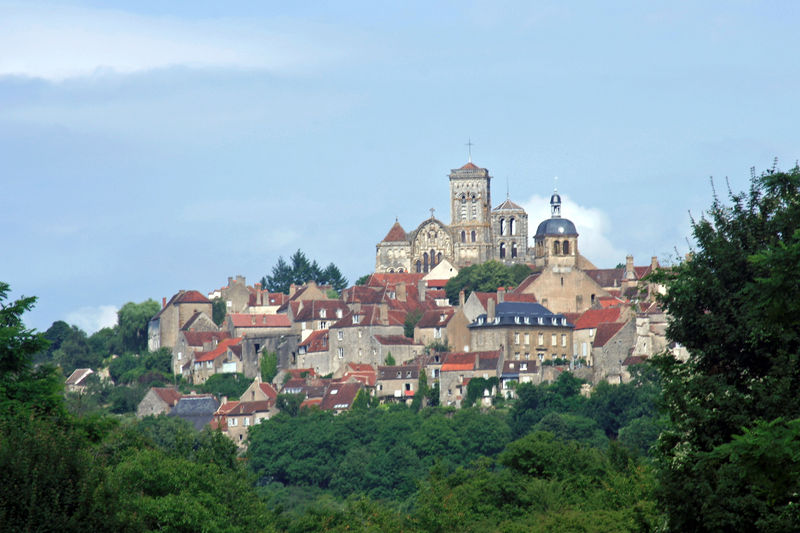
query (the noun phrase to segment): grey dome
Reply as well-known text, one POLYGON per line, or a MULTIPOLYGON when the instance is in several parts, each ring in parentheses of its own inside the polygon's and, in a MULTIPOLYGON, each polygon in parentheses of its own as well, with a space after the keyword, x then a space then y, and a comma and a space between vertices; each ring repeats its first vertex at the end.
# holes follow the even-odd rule
POLYGON ((554 192, 552 196, 550 201, 551 205, 556 203, 559 204, 561 203, 561 199, 559 194, 556 192, 554 192))
POLYGON ((535 235, 536 237, 550 235, 577 235, 577 231, 575 225, 568 219, 558 217, 554 217, 541 222, 538 227, 535 235))

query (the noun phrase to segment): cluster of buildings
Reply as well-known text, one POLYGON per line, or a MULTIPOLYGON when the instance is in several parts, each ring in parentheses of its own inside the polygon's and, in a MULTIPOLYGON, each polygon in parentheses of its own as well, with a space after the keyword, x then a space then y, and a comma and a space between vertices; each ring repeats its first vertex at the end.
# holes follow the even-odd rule
POLYGON ((344 289, 339 297, 331 297, 330 287, 309 283, 291 288, 289 294, 271 293, 258 284, 248 286, 243 276, 228 279, 227 285, 206 295, 196 291, 180 291, 167 301, 149 323, 149 349, 171 348, 173 373, 199 385, 215 374, 237 372, 256 380, 239 401, 223 402, 213 414, 213 423, 228 432, 236 442, 243 442, 245 429, 275 413, 278 393, 302 394, 302 404, 336 411, 349 410, 359 393, 385 401, 410 401, 419 389, 422 375, 430 387, 438 383, 439 404, 461 406, 471 379, 481 378, 496 385, 484 391, 485 403, 497 395, 513 397, 516 383, 539 383, 554 379, 560 372, 571 371, 593 383, 603 380, 618 384, 630 379, 630 367, 665 349, 682 350, 680 346, 668 346, 665 335, 667 318, 653 298, 661 288, 644 279, 658 264, 656 257, 644 266, 636 266, 631 255, 620 268, 598 269, 579 253, 578 230, 570 220, 562 217, 560 195, 555 191, 550 199, 551 217, 539 223, 530 243, 527 213, 509 198, 492 209, 490 173, 470 162, 450 173, 451 218, 448 225, 432 216, 409 233, 396 221, 376 248, 376 268, 365 284, 344 289), (463 267, 492 260, 530 265, 534 272, 517 287, 502 287, 491 293, 472 292, 451 303, 445 296, 444 286, 463 267), (260 382, 260 362, 266 353, 276 354, 280 371, 273 384, 260 382), (226 316, 220 326, 212 320, 214 299, 224 301, 226 316))

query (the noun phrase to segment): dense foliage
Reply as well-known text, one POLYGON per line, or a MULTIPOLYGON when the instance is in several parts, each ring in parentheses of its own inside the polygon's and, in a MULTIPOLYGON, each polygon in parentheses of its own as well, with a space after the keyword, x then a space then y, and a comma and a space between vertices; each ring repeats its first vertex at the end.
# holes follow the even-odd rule
POLYGON ((261 281, 261 286, 272 292, 278 292, 288 294, 292 284, 300 285, 313 280, 319 285, 330 285, 335 291, 339 292, 348 286, 348 282, 336 265, 331 263, 325 268, 320 267, 316 260, 310 261, 302 251, 298 249, 289 259, 289 264, 281 256, 272 268, 271 274, 263 277, 261 281))
POLYGON ((531 274, 532 270, 526 265, 522 264, 506 265, 498 261, 489 261, 484 263, 469 266, 460 270, 458 275, 448 280, 445 290, 451 304, 457 305, 459 300, 459 293, 463 290, 467 298, 472 291, 485 292, 492 292, 501 287, 515 287, 531 274))
POLYGON ((783 459, 785 472, 794 472, 800 458, 800 448, 795 434, 800 413, 800 397, 796 393, 800 380, 800 285, 796 279, 800 268, 800 167, 787 172, 769 171, 753 179, 748 193, 730 193, 729 205, 716 198, 704 217, 692 225, 697 247, 690 259, 654 278, 668 287, 661 301, 673 318, 668 330, 669 338, 684 345, 692 355, 685 364, 666 356, 659 360, 670 424, 659 440, 660 484, 658 494, 672 530, 705 530, 760 529, 795 531, 800 529, 796 483, 784 483, 770 475, 775 470, 758 466, 771 457, 783 459))

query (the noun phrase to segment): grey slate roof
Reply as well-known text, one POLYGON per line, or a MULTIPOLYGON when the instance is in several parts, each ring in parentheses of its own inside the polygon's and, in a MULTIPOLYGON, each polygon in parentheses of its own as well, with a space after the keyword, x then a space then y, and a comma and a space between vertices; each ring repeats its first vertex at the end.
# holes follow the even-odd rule
POLYGON ((562 314, 555 314, 550 311, 539 303, 527 302, 502 302, 495 307, 495 321, 487 321, 487 314, 485 313, 478 316, 475 322, 469 325, 468 328, 513 325, 534 325, 569 327, 574 327, 562 314))
POLYGON ((548 235, 557 235, 561 236, 572 235, 578 235, 575 225, 568 219, 557 217, 553 217, 540 223, 535 234, 536 237, 548 235))
POLYGON ((201 396, 183 396, 172 409, 168 416, 176 416, 191 423, 195 430, 199 431, 213 419, 214 414, 219 407, 219 403, 212 395, 203 395, 201 396))

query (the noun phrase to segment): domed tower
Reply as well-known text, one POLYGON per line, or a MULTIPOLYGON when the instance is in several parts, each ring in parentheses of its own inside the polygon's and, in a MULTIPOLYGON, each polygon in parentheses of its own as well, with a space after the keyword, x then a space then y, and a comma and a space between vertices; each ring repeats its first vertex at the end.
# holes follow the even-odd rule
POLYGON ((578 260, 578 234, 574 224, 569 220, 561 217, 561 199, 556 188, 550 199, 551 211, 551 218, 540 222, 534 237, 535 245, 534 253, 535 257, 534 262, 536 266, 559 266, 576 267, 578 260))

